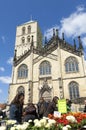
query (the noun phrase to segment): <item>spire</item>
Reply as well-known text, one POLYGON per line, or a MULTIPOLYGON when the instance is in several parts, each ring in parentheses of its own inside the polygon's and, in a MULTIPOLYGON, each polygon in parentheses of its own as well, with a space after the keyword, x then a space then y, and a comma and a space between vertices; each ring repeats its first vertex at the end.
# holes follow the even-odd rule
POLYGON ((62 33, 62 40, 64 41, 65 40, 64 37, 64 33, 62 33))
POLYGON ((31 43, 30 50, 33 51, 34 42, 33 41, 33 35, 31 36, 32 38, 31 43))
POLYGON ((55 29, 53 29, 53 38, 55 35, 55 29))
POLYGON ((78 50, 79 48, 79 50, 83 50, 83 47, 80 36, 78 36, 79 46, 78 50))
POLYGON ((31 45, 32 47, 34 42, 33 41, 33 36, 34 38, 33 34, 32 37, 31 45))
POLYGON ((45 44, 47 44, 47 37, 45 35, 45 44))
POLYGON ((17 51, 16 48, 14 54, 14 59, 12 60, 16 61, 17 59, 16 55, 17 51))
POLYGON ((76 50, 76 42, 74 38, 74 50, 76 50))
POLYGON ((56 29, 56 35, 58 38, 58 29, 56 29))
POLYGON ((33 22, 32 18, 32 14, 30 17, 30 22, 33 22))

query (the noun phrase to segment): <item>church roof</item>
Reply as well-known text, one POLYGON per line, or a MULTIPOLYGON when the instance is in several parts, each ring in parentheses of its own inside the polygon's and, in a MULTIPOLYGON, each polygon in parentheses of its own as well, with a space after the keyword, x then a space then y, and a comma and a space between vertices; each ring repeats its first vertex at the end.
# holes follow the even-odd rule
POLYGON ((14 58, 14 65, 16 66, 18 64, 31 54, 32 50, 34 54, 38 54, 40 56, 47 56, 47 55, 52 53, 52 52, 58 48, 59 45, 60 49, 62 49, 73 54, 78 55, 76 56, 80 56, 84 53, 82 53, 82 47, 81 49, 79 48, 77 49, 74 43, 74 46, 65 41, 64 38, 62 39, 57 36, 59 35, 53 35, 53 37, 41 48, 34 48, 34 42, 32 45, 30 49, 31 50, 29 50, 23 55, 18 59, 17 60, 15 55, 14 58))
POLYGON ((27 24, 32 24, 30 23, 38 22, 36 21, 31 20, 29 21, 24 23, 18 26, 22 26, 23 24, 23 26, 27 24))

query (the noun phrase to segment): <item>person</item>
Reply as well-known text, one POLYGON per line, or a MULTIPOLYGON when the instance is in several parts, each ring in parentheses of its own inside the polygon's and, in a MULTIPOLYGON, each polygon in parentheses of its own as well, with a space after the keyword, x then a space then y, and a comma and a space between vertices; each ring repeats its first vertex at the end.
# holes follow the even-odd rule
POLYGON ((47 109, 44 114, 45 117, 48 117, 48 114, 54 114, 54 111, 58 111, 57 103, 59 98, 56 96, 54 96, 52 100, 53 101, 49 103, 47 107, 47 109))
POLYGON ((16 122, 18 123, 22 123, 22 113, 24 101, 24 93, 18 93, 14 98, 11 103, 10 105, 9 114, 10 114, 9 117, 10 119, 18 121, 16 122))
POLYGON ((43 97, 42 96, 39 100, 38 105, 37 103, 38 114, 40 120, 44 115, 45 112, 47 108, 47 104, 43 97))
POLYGON ((70 112, 71 110, 71 104, 72 104, 71 100, 67 99, 66 100, 67 112, 70 112))
POLYGON ((86 99, 84 102, 85 106, 84 104, 84 111, 82 112, 86 112, 86 99))
POLYGON ((35 105, 32 103, 28 103, 28 106, 24 109, 23 116, 23 122, 28 122, 28 120, 32 120, 33 122, 33 120, 38 118, 38 115, 37 114, 35 105))
POLYGON ((3 116, 3 112, 1 108, 0 109, 0 116, 4 117, 3 116))

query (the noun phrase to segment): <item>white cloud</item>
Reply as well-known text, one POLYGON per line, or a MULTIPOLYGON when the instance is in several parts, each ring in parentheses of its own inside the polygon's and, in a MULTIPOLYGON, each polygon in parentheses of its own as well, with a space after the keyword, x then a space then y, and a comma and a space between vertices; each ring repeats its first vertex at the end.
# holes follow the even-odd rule
POLYGON ((2 93, 2 89, 0 89, 0 95, 2 93))
POLYGON ((86 34, 86 12, 84 8, 84 6, 79 6, 77 9, 77 11, 73 13, 67 18, 63 18, 61 21, 61 26, 60 33, 64 32, 67 37, 75 37, 81 35, 86 34))
POLYGON ((84 5, 83 4, 78 6, 77 7, 77 11, 84 11, 85 9, 84 5))
POLYGON ((7 63, 12 65, 13 63, 13 57, 10 57, 7 62, 7 63))
POLYGON ((4 77, 2 76, 1 75, 0 80, 1 82, 7 84, 11 83, 11 79, 12 81, 11 77, 5 76, 4 77))
POLYGON ((59 26, 56 25, 52 27, 53 28, 48 29, 44 32, 44 36, 46 36, 48 40, 49 39, 53 36, 53 29, 59 29, 59 26))
POLYGON ((82 41, 85 47, 86 45, 86 37, 84 37, 83 36, 82 41))
POLYGON ((4 71, 3 72, 6 70, 2 67, 0 67, 0 71, 4 71))
POLYGON ((60 22, 60 23, 59 27, 58 25, 56 25, 51 28, 46 30, 44 34, 44 35, 48 37, 48 40, 51 36, 52 38, 53 32, 53 28, 55 28, 59 29, 59 34, 61 38, 62 36, 63 31, 65 35, 67 38, 72 38, 72 40, 75 36, 76 37, 80 35, 83 42, 83 45, 86 46, 86 36, 85 38, 86 32, 86 11, 83 5, 79 5, 81 6, 78 6, 76 11, 69 15, 69 17, 63 18, 62 19, 60 22))

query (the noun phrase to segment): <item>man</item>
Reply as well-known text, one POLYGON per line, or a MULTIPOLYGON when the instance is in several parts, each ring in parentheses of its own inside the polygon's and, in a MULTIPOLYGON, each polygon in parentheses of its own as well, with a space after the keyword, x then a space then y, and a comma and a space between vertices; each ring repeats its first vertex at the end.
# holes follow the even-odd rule
POLYGON ((38 111, 38 115, 40 120, 42 117, 43 117, 45 112, 47 108, 47 104, 43 97, 41 97, 37 105, 38 111))

